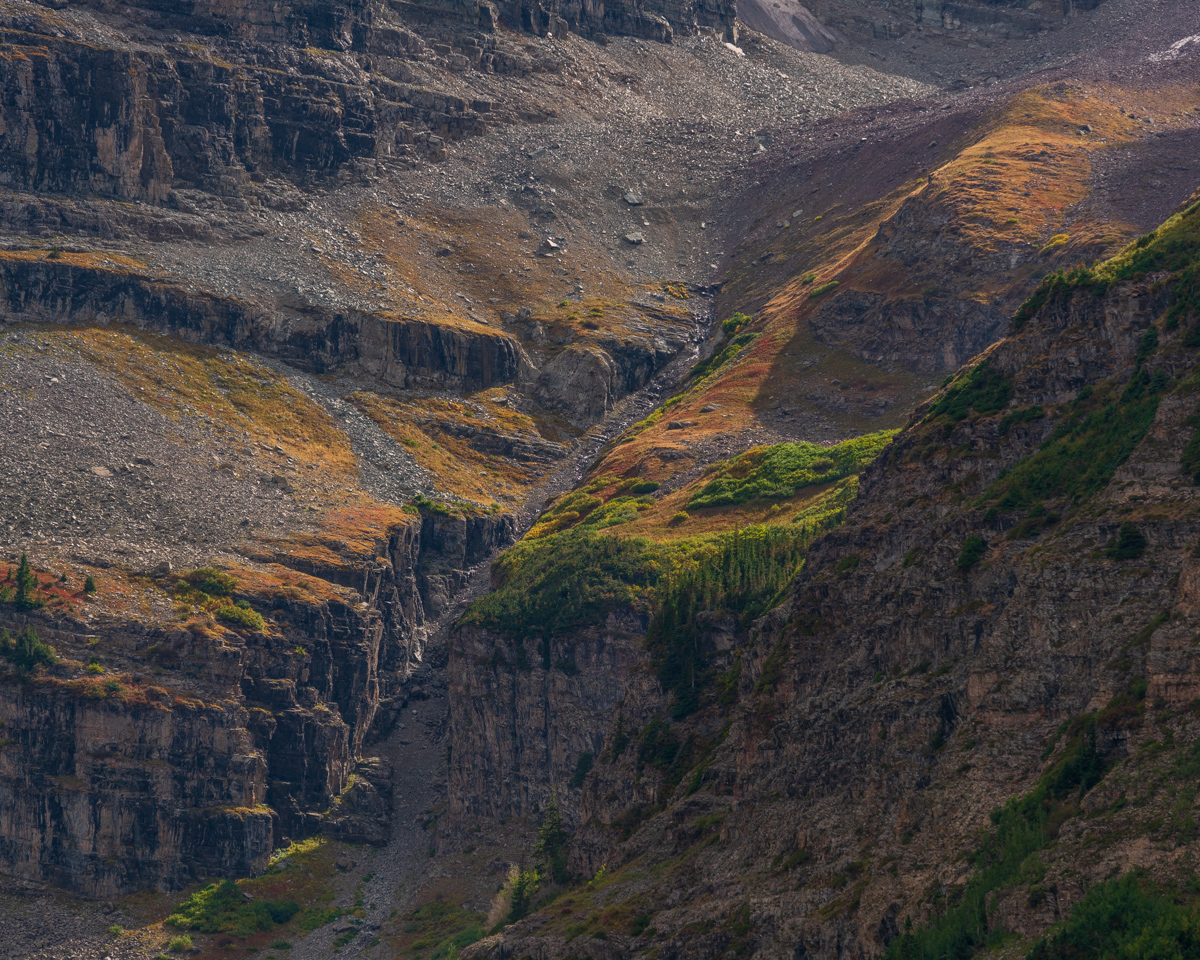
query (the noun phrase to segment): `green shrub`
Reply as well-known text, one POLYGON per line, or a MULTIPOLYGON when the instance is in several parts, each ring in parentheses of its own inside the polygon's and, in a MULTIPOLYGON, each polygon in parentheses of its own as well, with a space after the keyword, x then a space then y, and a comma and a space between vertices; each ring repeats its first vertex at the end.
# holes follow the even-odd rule
POLYGON ((526 869, 522 866, 513 868, 508 885, 510 907, 508 917, 508 923, 515 923, 529 913, 532 903, 540 884, 540 875, 536 868, 526 869))
POLYGON ((810 299, 819 297, 826 293, 831 291, 840 285, 840 281, 836 280, 831 280, 814 288, 809 294, 810 299))
POLYGON ((180 953, 188 951, 192 948, 193 944, 191 936, 187 935, 178 935, 169 939, 167 945, 167 950, 172 953, 180 953))
POLYGON ((220 607, 215 613, 216 619, 235 627, 262 632, 266 625, 262 616, 251 608, 244 601, 238 604, 220 607))
POLYGON ((84 587, 84 591, 85 595, 91 595, 97 593, 97 586, 94 578, 90 575, 88 575, 85 580, 84 587))
POLYGON ((971 534, 965 539, 960 555, 957 560, 956 565, 959 570, 967 571, 978 563, 986 552, 988 545, 982 537, 976 534, 971 534))
POLYGON ((610 611, 649 603, 649 592, 661 576, 661 565, 648 541, 613 537, 577 528, 530 541, 522 541, 498 557, 493 566, 493 591, 472 603, 460 622, 485 628, 516 639, 557 635, 582 626, 602 622, 610 611))
POLYGON ((537 836, 534 853, 556 883, 563 885, 569 882, 571 878, 567 865, 570 837, 565 828, 559 809, 556 796, 552 790, 537 836))
POLYGON ((1108 403, 1088 412, 1087 407, 1095 405, 1091 394, 1075 405, 1055 428, 1037 451, 1020 461, 993 483, 984 497, 988 500, 996 500, 999 510, 1023 509, 1038 501, 1063 498, 1079 503, 1103 489, 1141 441, 1155 418, 1160 394, 1147 391, 1140 396, 1108 403))
POLYGON ((587 774, 590 772, 594 764, 594 757, 592 753, 588 751, 583 751, 579 755, 575 769, 570 782, 571 787, 577 789, 582 787, 586 779, 587 774))
POLYGON ((639 480, 631 485, 629 489, 632 494, 639 495, 649 494, 656 491, 661 487, 660 483, 650 480, 639 480))
POLYGON ((1060 821, 1064 810, 1075 810, 1079 798, 1098 783, 1104 774, 1104 759, 1097 750, 1095 717, 1083 716, 1067 726, 1070 738, 1061 758, 1044 774, 1030 793, 1012 800, 990 816, 994 827, 971 857, 974 870, 956 903, 924 925, 893 940, 886 953, 887 960, 941 960, 970 957, 981 948, 1001 942, 1005 932, 989 923, 986 904, 991 892, 1012 885, 1023 876, 1029 876, 1038 863, 1036 854, 1051 841, 1055 822, 1060 821))
POLYGON ((742 349, 756 339, 757 334, 748 332, 737 334, 722 350, 716 352, 707 359, 699 361, 692 369, 689 377, 693 380, 699 380, 714 372, 738 355, 742 349))
POLYGON ((0 655, 10 663, 19 673, 24 674, 43 666, 52 666, 58 659, 56 652, 51 646, 40 640, 34 628, 27 624, 14 639, 7 630, 0 629, 0 655))
POLYGON ((439 960, 458 956, 459 950, 483 938, 485 931, 482 925, 484 916, 465 909, 445 899, 439 899, 405 914, 404 933, 417 936, 410 946, 414 956, 426 956, 422 951, 429 950, 429 960, 439 960))
POLYGON ((897 431, 880 431, 827 447, 804 442, 786 443, 752 449, 723 464, 713 479, 689 499, 688 509, 744 503, 756 499, 786 499, 807 486, 834 481, 859 472, 887 446, 897 431))
POLYGON ((321 908, 311 907, 301 913, 298 923, 298 927, 302 933, 308 933, 337 920, 343 915, 341 909, 335 906, 321 908))
POLYGON ((228 880, 223 880, 196 891, 165 920, 166 925, 178 929, 209 934, 226 933, 241 937, 247 937, 258 931, 269 931, 293 918, 300 910, 295 900, 271 901, 265 900, 247 901, 236 884, 228 880))
POLYGON ((1120 527, 1118 535, 1108 546, 1105 554, 1111 558, 1121 560, 1137 559, 1144 553, 1147 543, 1146 538, 1133 523, 1125 523, 1120 527))
POLYGON ((1194 903, 1181 903, 1137 871, 1122 877, 1092 885, 1083 899, 1073 907, 1068 919, 1041 938, 1027 956, 1027 960, 1162 960, 1200 957, 1200 911, 1194 903))
POLYGON ((112 937, 120 937, 124 932, 124 927, 115 924, 109 927, 108 932, 112 937))
POLYGON ((736 311, 733 315, 722 322, 722 330, 726 335, 731 336, 737 333, 744 327, 751 322, 752 317, 736 311))
POLYGON ((181 579, 199 591, 213 597, 229 596, 237 589, 237 582, 235 578, 221 570, 211 567, 202 567, 183 574, 181 579))
POLYGON ((1037 405, 1014 411, 1003 418, 999 426, 999 432, 1001 436, 1005 436, 1013 426, 1035 421, 1044 417, 1044 410, 1042 406, 1037 405))
POLYGON ((1009 376, 998 370, 986 361, 975 366, 964 376, 952 384, 930 410, 931 415, 944 415, 956 422, 965 419, 971 411, 981 414, 987 414, 1000 411, 1007 405, 1012 396, 1012 384, 1009 376))
POLYGON ((1140 340, 1135 359, 1136 365, 1140 365, 1157 351, 1159 343, 1159 336, 1157 328, 1151 324, 1146 330, 1140 340))

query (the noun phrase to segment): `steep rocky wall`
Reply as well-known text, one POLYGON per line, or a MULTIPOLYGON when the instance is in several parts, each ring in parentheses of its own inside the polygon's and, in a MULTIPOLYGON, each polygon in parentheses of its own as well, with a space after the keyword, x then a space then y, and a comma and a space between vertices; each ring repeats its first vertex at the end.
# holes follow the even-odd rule
POLYGON ((341 559, 304 559, 300 551, 259 558, 282 561, 319 579, 308 589, 241 586, 234 595, 266 617, 268 630, 228 629, 199 619, 179 626, 152 626, 125 619, 91 626, 87 635, 71 620, 14 617, 5 606, 3 626, 15 630, 30 622, 65 659, 43 675, 22 680, 11 672, 1 675, 0 722, 0 870, 15 875, 62 886, 91 897, 118 896, 146 887, 174 889, 206 877, 259 873, 278 843, 324 831, 330 810, 339 809, 328 827, 345 840, 386 841, 387 774, 359 764, 365 739, 404 705, 409 665, 423 655, 424 623, 469 568, 512 539, 512 517, 451 518, 430 514, 382 531, 369 556, 347 550, 341 559), (347 821, 336 802, 357 771, 352 808, 373 811, 367 822, 347 821), (82 665, 97 653, 107 673, 92 677, 82 665))
POLYGON ((1005 39, 1029 37, 1097 7, 1104 0, 950 0, 883 0, 869 5, 847 3, 842 0, 815 0, 807 5, 825 23, 840 29, 853 39, 890 39, 902 36, 918 28, 943 30, 951 34, 963 34, 1005 39))
POLYGON ((310 308, 303 314, 284 317, 238 300, 194 293, 143 275, 102 268, 87 263, 12 255, 0 258, 0 315, 15 320, 84 323, 124 322, 170 334, 186 341, 234 347, 276 357, 318 374, 347 366, 399 387, 427 385, 453 389, 479 389, 517 379, 522 351, 513 338, 478 325, 446 326, 409 318, 394 318, 358 312, 310 308))
POLYGON ((611 615, 605 625, 525 646, 478 628, 461 627, 452 640, 449 665, 451 759, 448 815, 451 829, 463 829, 480 820, 534 816, 543 808, 554 785, 566 800, 563 806, 569 820, 574 820, 574 805, 565 788, 583 753, 597 758, 622 698, 626 676, 644 657, 642 639, 648 623, 640 615, 624 612, 611 615))
POLYGON ((264 762, 246 729, 247 712, 239 703, 171 703, 165 697, 139 706, 83 697, 57 684, 19 684, 8 681, 0 702, 5 745, 0 750, 0 862, 7 873, 107 898, 154 885, 177 888, 213 874, 253 873, 262 870, 272 848, 272 816, 265 807, 264 762))
POLYGON ((416 60, 438 69, 523 73, 545 67, 492 31, 502 22, 517 30, 625 33, 668 41, 674 28, 732 30, 735 6, 723 0, 607 4, 515 1, 500 4, 298 3, 268 5, 223 0, 118 6, 106 0, 92 0, 93 16, 12 11, 0 17, 0 37, 7 54, 0 58, 0 184, 15 189, 104 195, 159 204, 167 202, 176 187, 191 186, 226 196, 239 196, 254 178, 280 174, 303 182, 333 173, 355 158, 398 158, 414 152, 440 158, 443 142, 483 134, 491 104, 433 90, 411 68, 416 60), (147 32, 170 36, 171 42, 150 42, 147 32))

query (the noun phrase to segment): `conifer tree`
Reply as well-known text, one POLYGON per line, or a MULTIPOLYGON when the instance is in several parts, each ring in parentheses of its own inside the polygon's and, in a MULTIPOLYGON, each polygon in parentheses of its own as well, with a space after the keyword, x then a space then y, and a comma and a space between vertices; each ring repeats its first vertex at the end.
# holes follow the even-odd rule
POLYGON ((552 790, 542 825, 539 829, 537 842, 534 851, 549 871, 556 883, 564 884, 571 878, 567 866, 567 848, 569 836, 564 827, 557 801, 556 793, 552 790))
POLYGON ((26 555, 23 553, 16 574, 16 589, 15 602, 17 610, 31 610, 43 606, 44 602, 39 595, 39 585, 37 577, 26 555))

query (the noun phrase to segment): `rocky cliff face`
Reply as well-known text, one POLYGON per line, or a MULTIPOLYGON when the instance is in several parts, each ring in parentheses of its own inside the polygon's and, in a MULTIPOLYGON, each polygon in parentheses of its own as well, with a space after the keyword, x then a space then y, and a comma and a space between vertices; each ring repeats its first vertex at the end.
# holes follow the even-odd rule
POLYGON ((951 34, 1003 39, 1028 37, 1059 25, 1063 21, 1096 8, 1103 0, 1055 0, 1049 3, 1038 0, 991 0, 955 2, 933 2, 929 0, 888 0, 872 5, 869 10, 832 0, 818 0, 808 6, 826 23, 831 23, 854 38, 891 39, 909 34, 920 28, 943 30, 951 34))
POLYGON ((0 292, 7 314, 14 319, 77 323, 118 321, 172 335, 187 341, 245 349, 280 358, 303 369, 323 373, 341 369, 364 373, 396 387, 428 386, 445 389, 479 389, 515 381, 518 375, 522 350, 513 338, 478 324, 440 325, 419 320, 309 307, 287 318, 242 301, 192 292, 138 273, 92 266, 72 258, 17 257, 0 258, 0 292))
POLYGON ((324 554, 304 562, 299 550, 280 556, 306 575, 239 573, 236 595, 267 616, 266 629, 232 628, 199 617, 182 628, 113 621, 84 635, 69 621, 9 617, 6 626, 34 625, 65 659, 46 676, 31 679, 8 673, 1 717, 5 739, 0 755, 0 864, 6 872, 101 898, 149 887, 175 889, 205 877, 257 874, 279 842, 329 830, 344 840, 386 841, 387 775, 358 765, 366 738, 405 704, 408 670, 423 654, 423 623, 441 610, 453 580, 511 537, 511 518, 451 518, 433 514, 393 528, 369 556, 324 554), (374 811, 374 820, 344 816, 344 807, 374 811), (81 669, 87 659, 105 665, 99 673, 81 669), (341 798, 356 771, 353 798, 341 798))
POLYGON ((302 178, 332 174, 353 158, 390 158, 417 152, 436 155, 444 141, 482 134, 491 105, 413 85, 412 62, 431 61, 459 71, 526 72, 536 66, 519 47, 492 32, 501 24, 541 33, 563 30, 633 34, 668 41, 674 28, 732 30, 734 5, 690 2, 655 4, 444 4, 427 7, 359 3, 292 3, 263 8, 246 3, 172 3, 120 9, 107 2, 91 3, 92 12, 15 11, 0 28, 0 39, 12 52, 0 65, 0 149, 6 186, 20 189, 91 193, 158 204, 172 202, 174 189, 189 186, 235 197, 273 173, 302 178), (448 43, 418 35, 432 27, 452 30, 448 43), (344 51, 361 55, 359 63, 327 57, 321 51, 344 51), (192 34, 201 43, 184 43, 181 34, 192 34))
MULTIPOLYGON (((909 426, 862 477, 860 494, 844 526, 814 543, 785 603, 739 639, 738 704, 725 716, 715 705, 680 723, 668 722, 669 701, 643 670, 626 677, 622 712, 605 739, 605 760, 585 779, 574 855, 582 873, 622 863, 657 864, 652 891, 633 867, 596 902, 651 915, 654 929, 619 938, 614 957, 656 948, 658 957, 719 956, 732 949, 758 956, 877 957, 904 931, 935 923, 978 879, 968 855, 998 820, 988 813, 1039 785, 1058 818, 1026 871, 990 888, 987 925, 1033 938, 1066 913, 1092 883, 1136 865, 1167 881, 1191 835, 1179 832, 1152 782, 1170 783, 1199 732, 1187 708, 1196 693, 1195 624, 1195 461, 1194 286, 1176 259, 1133 261, 1139 248, 1191 250, 1199 204, 1084 283, 1050 285, 1017 317, 1017 329, 914 415, 909 426), (707 760, 655 762, 664 729, 680 744, 714 736, 718 744, 707 760), (1058 790, 1081 749, 1098 772, 1058 790)), ((477 956, 569 954, 563 927, 546 915, 475 948, 477 956)), ((1190 792, 1178 810, 1193 814, 1190 792)))
POLYGON ((646 620, 631 612, 611 615, 606 625, 527 646, 474 627, 461 627, 452 643, 448 671, 451 710, 450 725, 452 745, 448 812, 457 830, 503 818, 535 816, 545 805, 552 784, 564 789, 582 763, 584 772, 601 750, 628 676, 641 660, 646 620), (491 784, 491 789, 479 790, 480 783, 491 784))

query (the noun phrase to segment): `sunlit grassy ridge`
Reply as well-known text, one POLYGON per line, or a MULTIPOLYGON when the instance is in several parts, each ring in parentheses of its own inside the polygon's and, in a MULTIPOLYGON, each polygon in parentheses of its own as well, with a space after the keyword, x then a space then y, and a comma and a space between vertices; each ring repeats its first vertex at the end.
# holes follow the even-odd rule
POLYGON ((688 506, 698 508, 742 503, 755 499, 781 499, 790 497, 803 487, 839 480, 862 469, 882 451, 898 431, 887 430, 852 439, 829 447, 804 442, 786 443, 750 450, 722 466, 715 477, 689 500, 688 506))
POLYGON ((1171 286, 1167 322, 1169 329, 1200 313, 1200 200, 1196 200, 1182 212, 1170 218, 1154 231, 1139 238, 1114 257, 1091 267, 1078 267, 1068 272, 1059 271, 1048 276, 1014 316, 1013 325, 1018 329, 1042 307, 1077 290, 1085 289, 1100 295, 1121 282, 1142 279, 1153 273, 1167 273, 1162 282, 1171 286))
MULTIPOLYGON (((549 636, 600 623, 615 609, 633 609, 652 614, 664 604, 672 612, 659 624, 689 623, 699 609, 730 609, 753 616, 766 611, 794 575, 807 545, 824 531, 840 524, 856 487, 850 482, 837 485, 789 524, 760 524, 733 531, 659 542, 643 538, 620 538, 603 533, 601 525, 583 525, 521 541, 499 558, 494 565, 494 590, 471 605, 461 623, 490 629, 517 640, 549 636)), ((621 506, 616 499, 591 513, 595 515, 621 506)))

